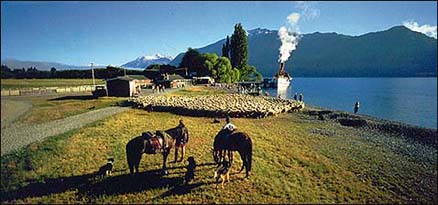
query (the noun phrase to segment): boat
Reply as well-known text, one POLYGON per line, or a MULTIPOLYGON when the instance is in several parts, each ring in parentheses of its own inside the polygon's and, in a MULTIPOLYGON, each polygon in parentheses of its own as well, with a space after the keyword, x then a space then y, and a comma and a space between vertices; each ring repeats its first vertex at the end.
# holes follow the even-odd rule
POLYGON ((281 62, 279 72, 274 75, 273 82, 273 87, 277 87, 279 89, 285 89, 290 86, 290 82, 292 79, 289 74, 285 71, 284 66, 284 62, 281 62))

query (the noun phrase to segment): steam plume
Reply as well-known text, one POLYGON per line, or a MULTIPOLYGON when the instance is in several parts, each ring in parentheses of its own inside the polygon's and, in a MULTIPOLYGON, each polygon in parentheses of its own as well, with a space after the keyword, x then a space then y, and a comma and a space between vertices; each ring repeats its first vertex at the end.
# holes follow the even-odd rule
POLYGON ((298 39, 299 27, 297 26, 300 19, 300 14, 298 13, 291 13, 287 18, 288 21, 290 25, 289 29, 284 26, 283 26, 279 29, 278 34, 282 44, 279 50, 280 51, 279 60, 279 61, 284 63, 284 62, 288 60, 292 51, 295 50, 298 43, 298 39))

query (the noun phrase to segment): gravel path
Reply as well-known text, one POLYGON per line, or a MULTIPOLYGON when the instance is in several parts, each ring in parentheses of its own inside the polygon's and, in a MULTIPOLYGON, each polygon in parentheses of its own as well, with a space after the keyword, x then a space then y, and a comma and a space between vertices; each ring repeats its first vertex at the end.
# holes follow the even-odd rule
MULTIPOLYGON (((12 125, 3 129, 3 125, 2 125, 1 136, 1 155, 11 152, 11 151, 25 146, 33 142, 42 140, 46 138, 46 137, 58 135, 73 129, 79 128, 85 125, 93 122, 124 111, 130 108, 126 107, 109 107, 97 110, 96 110, 62 119, 40 124, 20 127, 12 125)), ((3 118, 1 123, 3 124, 3 118)))
POLYGON ((20 116, 26 112, 32 107, 31 103, 23 101, 18 101, 6 100, 2 98, 1 101, 1 127, 2 129, 8 127, 15 120, 20 116))

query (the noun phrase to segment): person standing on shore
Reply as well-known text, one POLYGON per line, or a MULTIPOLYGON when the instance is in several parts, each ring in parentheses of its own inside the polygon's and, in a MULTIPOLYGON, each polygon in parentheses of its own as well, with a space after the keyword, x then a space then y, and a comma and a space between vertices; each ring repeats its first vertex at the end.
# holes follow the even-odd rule
POLYGON ((303 102, 303 95, 304 94, 300 93, 299 100, 301 102, 303 102))
POLYGON ((295 93, 294 96, 294 100, 297 101, 297 93, 295 93))
POLYGON ((360 106, 359 103, 359 102, 358 100, 355 104, 354 109, 354 113, 358 113, 357 112, 360 106))

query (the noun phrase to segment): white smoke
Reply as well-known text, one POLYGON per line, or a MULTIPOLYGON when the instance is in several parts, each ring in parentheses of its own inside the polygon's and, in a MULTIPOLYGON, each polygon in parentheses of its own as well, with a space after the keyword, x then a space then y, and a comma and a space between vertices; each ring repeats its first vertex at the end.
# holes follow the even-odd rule
POLYGON ((403 25, 413 31, 419 32, 431 37, 437 39, 437 26, 432 26, 427 24, 420 26, 419 25, 417 22, 411 21, 407 21, 403 22, 403 25))
POLYGON ((294 13, 290 14, 287 18, 288 22, 293 26, 296 26, 299 20, 300 16, 301 15, 297 13, 294 13))
POLYGON ((313 6, 317 3, 311 2, 297 1, 295 7, 300 10, 300 14, 295 12, 287 16, 287 20, 289 24, 287 27, 283 26, 279 29, 278 34, 282 44, 279 50, 280 51, 279 60, 281 63, 287 61, 291 54, 291 52, 295 50, 298 43, 300 31, 298 24, 301 19, 310 20, 319 17, 321 11, 313 6))
POLYGON ((280 52, 279 62, 284 62, 288 60, 292 51, 295 50, 298 43, 298 36, 296 33, 295 35, 291 32, 285 27, 284 26, 279 29, 278 34, 280 38, 282 44, 279 50, 280 52))
POLYGON ((287 18, 287 20, 289 24, 289 28, 283 26, 279 29, 278 34, 281 41, 281 46, 279 50, 280 51, 279 60, 280 62, 284 62, 287 61, 290 56, 292 51, 295 50, 298 43, 298 36, 299 30, 298 23, 300 19, 301 14, 295 12, 290 14, 287 18))

